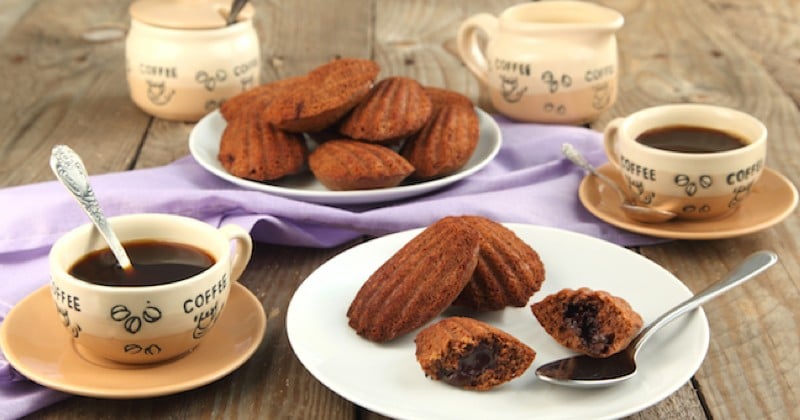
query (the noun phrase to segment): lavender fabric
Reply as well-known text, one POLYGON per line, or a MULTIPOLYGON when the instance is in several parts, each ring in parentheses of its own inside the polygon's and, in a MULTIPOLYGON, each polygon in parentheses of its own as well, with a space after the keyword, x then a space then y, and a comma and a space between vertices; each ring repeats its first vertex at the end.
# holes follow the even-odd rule
MULTIPOLYGON (((497 157, 482 170, 463 181, 426 195, 389 203, 340 207, 301 202, 239 187, 208 173, 189 156, 162 167, 92 176, 92 185, 105 212, 108 216, 142 212, 157 212, 179 214, 203 220, 215 226, 232 223, 250 230, 254 240, 269 243, 313 247, 331 247, 363 235, 380 235, 427 225, 444 216, 454 214, 478 214, 503 222, 515 222, 556 227, 583 233, 626 246, 654 244, 664 240, 622 231, 599 220, 585 210, 577 198, 577 188, 585 172, 562 157, 560 150, 562 143, 571 143, 595 165, 606 162, 600 134, 592 130, 575 127, 515 123, 496 115, 503 137, 503 145, 497 157)), ((48 282, 47 254, 52 243, 65 232, 87 222, 86 215, 59 183, 52 181, 0 190, 0 291, 0 321, 15 303, 48 282)), ((67 396, 31 383, 20 376, 0 356, 0 416, 13 418, 24 415, 67 396)))

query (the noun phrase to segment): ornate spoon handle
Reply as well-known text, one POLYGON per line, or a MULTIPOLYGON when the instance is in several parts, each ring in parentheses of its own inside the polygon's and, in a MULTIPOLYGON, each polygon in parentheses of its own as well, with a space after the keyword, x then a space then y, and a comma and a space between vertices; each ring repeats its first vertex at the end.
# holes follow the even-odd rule
POLYGON ((107 222, 89 182, 87 172, 81 159, 72 149, 65 145, 55 145, 51 152, 50 165, 57 179, 70 191, 87 214, 108 244, 121 267, 126 270, 132 267, 130 260, 116 235, 107 222))

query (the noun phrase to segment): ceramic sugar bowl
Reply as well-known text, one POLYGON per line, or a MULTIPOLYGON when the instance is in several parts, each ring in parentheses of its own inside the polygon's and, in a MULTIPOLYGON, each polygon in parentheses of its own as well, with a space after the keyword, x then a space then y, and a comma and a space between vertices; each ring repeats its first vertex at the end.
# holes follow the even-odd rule
POLYGON ((487 87, 493 106, 501 113, 516 120, 532 122, 576 124, 591 122, 615 102, 617 94, 618 72, 617 46, 615 32, 623 25, 624 17, 615 10, 580 1, 548 1, 519 4, 506 9, 497 16, 483 13, 470 17, 460 26, 457 39, 458 52, 469 70, 487 87), (485 49, 481 47, 479 34, 487 40, 485 49))
POLYGON ((240 14, 237 22, 227 26, 225 20, 231 1, 187 0, 158 1, 154 0, 139 0, 130 6, 131 23, 126 42, 126 69, 128 85, 133 102, 144 111, 159 118, 182 121, 196 121, 219 106, 227 98, 259 84, 260 68, 260 52, 258 36, 252 24, 253 8, 248 5, 240 14))

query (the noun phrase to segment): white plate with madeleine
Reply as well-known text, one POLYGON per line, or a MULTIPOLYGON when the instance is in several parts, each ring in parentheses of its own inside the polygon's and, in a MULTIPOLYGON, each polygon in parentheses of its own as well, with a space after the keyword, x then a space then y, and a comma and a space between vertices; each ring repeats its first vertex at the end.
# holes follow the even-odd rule
POLYGON ((699 310, 665 327, 639 355, 640 373, 629 381, 603 389, 577 389, 557 386, 539 380, 534 373, 539 365, 574 354, 550 338, 533 315, 530 305, 562 289, 586 287, 606 291, 627 301, 641 316, 646 325, 667 309, 691 296, 692 292, 672 274, 650 260, 627 249, 593 237, 554 228, 517 224, 505 224, 520 238, 537 252, 545 266, 546 276, 541 289, 531 297, 526 307, 510 307, 497 311, 477 313, 451 308, 418 329, 384 343, 372 342, 360 336, 348 324, 347 311, 357 292, 373 272, 404 245, 422 230, 418 229, 384 236, 354 247, 334 257, 311 274, 297 290, 290 303, 287 315, 287 332, 292 348, 305 367, 321 382, 338 394, 358 405, 393 418, 481 419, 492 418, 604 419, 630 415, 662 400, 684 385, 698 369, 705 356, 709 341, 709 327, 704 313, 699 310), (521 376, 487 391, 466 390, 427 378, 415 357, 415 336, 423 328, 449 315, 470 316, 505 331, 532 348, 537 354, 532 364, 521 376))
MULTIPOLYGON (((222 134, 227 123, 218 110, 210 113, 201 119, 192 130, 189 136, 189 145, 190 153, 201 166, 218 177, 245 188, 261 191, 297 200, 322 204, 343 205, 378 203, 404 199, 428 193, 452 184, 477 172, 487 165, 499 152, 502 142, 502 136, 498 125, 490 115, 480 109, 476 108, 479 121, 480 135, 478 143, 471 157, 464 167, 455 173, 438 179, 423 181, 405 181, 399 186, 379 189, 346 191, 333 191, 326 188, 307 170, 300 174, 288 176, 272 182, 259 182, 235 176, 226 171, 218 159, 219 147, 222 134)), ((309 146, 313 148, 315 142, 307 140, 309 146)))

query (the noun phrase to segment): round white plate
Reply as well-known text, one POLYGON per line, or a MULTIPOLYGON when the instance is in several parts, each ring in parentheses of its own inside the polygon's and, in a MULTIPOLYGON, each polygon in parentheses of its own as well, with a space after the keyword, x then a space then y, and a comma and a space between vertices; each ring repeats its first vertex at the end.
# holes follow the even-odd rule
MULTIPOLYGON (((217 158, 221 136, 227 123, 217 109, 201 119, 192 130, 189 136, 189 146, 190 152, 196 161, 207 170, 216 176, 243 187, 303 201, 326 204, 354 204, 375 203, 402 199, 427 193, 451 184, 467 177, 481 169, 491 161, 499 151, 502 142, 500 128, 492 117, 480 109, 475 108, 479 118, 480 136, 479 141, 473 154, 465 166, 454 174, 434 180, 406 183, 396 187, 371 190, 349 191, 331 191, 318 182, 310 172, 291 176, 267 183, 253 181, 231 175, 222 166, 217 158)), ((309 141, 311 147, 313 142, 309 141)))
MULTIPOLYGON (((483 314, 467 314, 507 331, 532 347, 538 353, 531 367, 519 378, 486 392, 468 391, 426 378, 415 358, 414 331, 387 343, 377 344, 360 337, 349 327, 346 312, 354 296, 372 272, 421 230, 417 229, 381 237, 347 250, 322 265, 302 283, 291 300, 287 315, 287 332, 292 347, 299 359, 316 378, 339 395, 363 407, 390 417, 409 419, 485 419, 492 418, 589 419, 617 418, 637 412, 667 397, 688 381, 703 361, 709 344, 709 329, 705 314, 700 310, 680 318, 657 333, 642 350, 638 359, 641 371, 629 381, 603 389, 572 389, 546 383, 536 378, 534 371, 539 365, 571 354, 544 332, 529 308, 511 308, 483 314)), ((625 298, 647 323, 693 294, 677 278, 647 258, 619 246, 588 236, 558 229, 516 224, 506 224, 538 252, 546 268, 546 279, 541 290, 530 299, 532 303, 564 288, 587 287, 604 290, 625 298)))

